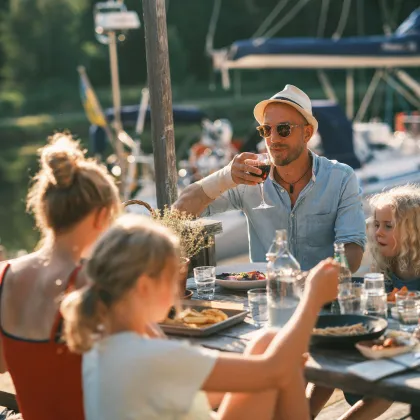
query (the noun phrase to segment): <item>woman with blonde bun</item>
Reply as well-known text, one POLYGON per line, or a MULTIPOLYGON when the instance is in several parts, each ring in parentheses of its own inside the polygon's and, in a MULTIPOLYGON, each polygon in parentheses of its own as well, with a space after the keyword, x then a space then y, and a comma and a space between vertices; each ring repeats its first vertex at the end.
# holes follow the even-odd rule
POLYGON ((2 345, 0 372, 9 371, 15 385, 19 408, 25 420, 84 420, 80 356, 70 353, 62 340, 61 334, 62 320, 59 308, 62 297, 70 291, 84 286, 85 281, 79 272, 81 258, 90 248, 101 232, 105 230, 120 210, 118 191, 113 181, 104 168, 92 160, 86 159, 78 144, 69 134, 58 133, 50 138, 50 143, 40 150, 40 169, 34 178, 27 199, 27 209, 34 214, 37 226, 43 238, 41 247, 35 252, 4 263, 0 267, 0 336, 2 345))

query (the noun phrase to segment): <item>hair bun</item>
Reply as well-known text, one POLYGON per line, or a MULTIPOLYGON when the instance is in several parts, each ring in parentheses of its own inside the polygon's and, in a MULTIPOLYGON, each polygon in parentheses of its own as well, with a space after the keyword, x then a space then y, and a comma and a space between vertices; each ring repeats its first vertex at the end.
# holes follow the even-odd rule
POLYGON ((51 143, 43 148, 41 154, 41 160, 43 168, 49 172, 51 182, 61 188, 67 188, 71 186, 78 168, 78 163, 84 159, 84 153, 80 150, 78 142, 74 141, 70 134, 57 133, 50 139, 51 143))

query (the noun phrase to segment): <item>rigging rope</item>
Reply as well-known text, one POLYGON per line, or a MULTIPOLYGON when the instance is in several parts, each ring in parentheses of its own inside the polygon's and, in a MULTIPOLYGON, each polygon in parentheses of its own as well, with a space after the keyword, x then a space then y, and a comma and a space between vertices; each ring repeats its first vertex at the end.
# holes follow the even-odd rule
POLYGON ((394 9, 392 14, 394 18, 394 22, 398 22, 398 18, 402 4, 402 0, 395 0, 395 2, 394 9))
POLYGON ((290 10, 289 13, 284 16, 271 30, 267 31, 264 35, 265 38, 270 38, 286 25, 291 20, 296 16, 299 12, 310 0, 301 0, 300 2, 295 5, 295 7, 290 10))
POLYGON ((320 17, 318 26, 317 37, 320 38, 324 36, 327 19, 328 12, 330 1, 331 0, 322 0, 322 3, 320 17))
POLYGON ((347 23, 351 6, 351 1, 353 0, 344 0, 343 2, 342 13, 341 13, 339 22, 336 30, 334 34, 333 35, 333 39, 340 39, 345 28, 347 23))
POLYGON ((381 0, 380 3, 381 10, 383 17, 383 30, 385 35, 391 35, 394 29, 395 29, 395 25, 389 12, 387 5, 386 0, 381 0))
MULTIPOLYGON (((357 30, 358 36, 365 36, 365 26, 364 11, 363 6, 364 0, 357 0, 356 6, 357 22, 357 30)), ((366 74, 366 69, 362 68, 357 72, 360 77, 361 81, 359 84, 366 88, 368 84, 366 74)), ((360 104, 363 99, 364 94, 362 89, 358 89, 359 98, 360 104)))
POLYGON ((217 27, 217 23, 219 18, 221 6, 221 1, 223 0, 215 0, 209 26, 208 32, 206 37, 205 52, 209 55, 211 56, 214 50, 213 49, 214 40, 215 32, 217 27))
POLYGON ((280 0, 278 4, 276 6, 270 13, 257 30, 251 38, 254 39, 262 36, 263 33, 267 30, 270 25, 277 17, 281 11, 282 11, 289 1, 290 0, 280 0))

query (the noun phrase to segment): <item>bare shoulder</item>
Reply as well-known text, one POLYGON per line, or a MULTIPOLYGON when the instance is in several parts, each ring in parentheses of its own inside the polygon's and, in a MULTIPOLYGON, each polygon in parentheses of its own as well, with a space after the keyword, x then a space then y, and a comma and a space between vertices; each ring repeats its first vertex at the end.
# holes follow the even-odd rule
POLYGON ((33 272, 38 270, 43 266, 42 262, 38 253, 30 253, 32 254, 25 255, 8 261, 9 265, 9 268, 6 274, 8 279, 14 278, 18 278, 25 274, 29 272, 33 272))

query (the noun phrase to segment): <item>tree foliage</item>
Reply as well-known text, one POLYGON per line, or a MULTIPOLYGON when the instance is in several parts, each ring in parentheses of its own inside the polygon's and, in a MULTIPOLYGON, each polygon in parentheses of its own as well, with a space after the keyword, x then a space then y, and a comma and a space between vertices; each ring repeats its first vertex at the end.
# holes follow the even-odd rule
MULTIPOLYGON (((96 86, 109 86, 108 48, 95 40, 92 11, 96 0, 2 0, 0 4, 0 53, 0 75, 3 85, 25 88, 38 87, 45 84, 50 85, 75 84, 77 65, 82 64, 88 67, 89 74, 96 86)), ((172 79, 176 83, 182 83, 186 80, 208 81, 211 63, 205 52, 205 41, 214 0, 169 0, 167 16, 172 79)), ((222 6, 214 42, 216 49, 225 46, 236 40, 250 38, 280 0, 224 0, 222 6)), ((119 46, 120 69, 122 84, 143 84, 146 79, 144 33, 142 29, 128 33, 127 40, 119 46)), ((382 33, 383 16, 381 15, 380 0, 356 0, 352 5, 344 35, 371 34, 382 33), (361 25, 361 15, 364 21, 361 25)), ((276 35, 285 37, 316 35, 322 0, 312 0, 301 12, 276 35)), ((418 5, 418 0, 388 0, 389 8, 398 24, 418 5)), ((335 32, 342 9, 342 1, 332 1, 324 36, 330 36, 335 32)), ((142 21, 141 0, 124 0, 128 8, 137 11, 142 21)), ((273 23, 276 23, 296 5, 296 1, 290 0, 280 15, 273 23)))

